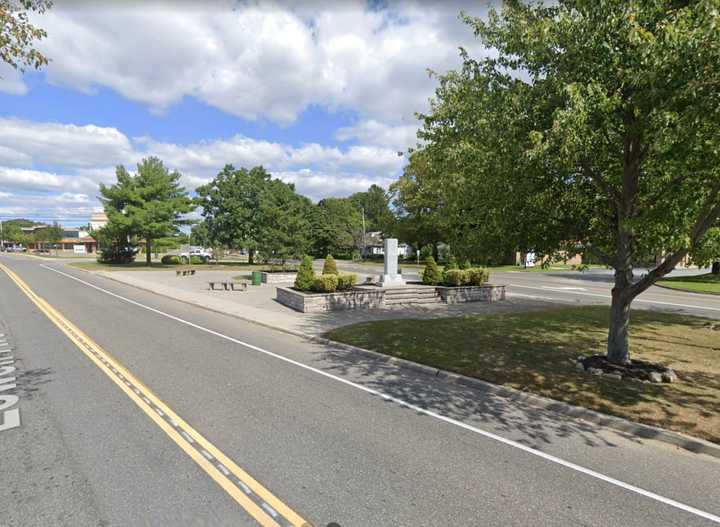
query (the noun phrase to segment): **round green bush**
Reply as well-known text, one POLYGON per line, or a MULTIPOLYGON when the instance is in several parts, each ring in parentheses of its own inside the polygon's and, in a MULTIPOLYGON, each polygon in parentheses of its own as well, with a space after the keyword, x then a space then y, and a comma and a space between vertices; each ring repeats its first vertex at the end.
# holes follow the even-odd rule
POLYGON ((426 260, 426 264, 425 268, 423 272, 422 279, 423 284, 430 285, 437 285, 441 283, 443 279, 442 273, 440 269, 432 256, 428 256, 426 260))
POLYGON ((338 275, 334 274, 325 274, 315 278, 313 284, 313 290, 317 292, 324 293, 331 293, 336 291, 338 286, 338 275))
POLYGON ((194 255, 190 257, 190 264, 206 264, 208 260, 204 257, 196 255, 194 255))
POLYGON ((176 255, 164 255, 161 259, 161 263, 167 265, 178 265, 182 262, 181 261, 180 257, 176 255))

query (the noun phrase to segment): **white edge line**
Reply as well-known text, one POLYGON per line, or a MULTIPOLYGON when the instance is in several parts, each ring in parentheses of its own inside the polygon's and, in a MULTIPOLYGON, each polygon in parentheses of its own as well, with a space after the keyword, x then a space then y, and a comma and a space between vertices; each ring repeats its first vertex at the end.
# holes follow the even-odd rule
POLYGON ((297 361, 231 337, 119 295, 54 268, 41 264, 40 266, 121 300, 183 324, 245 347, 352 387, 372 395, 379 396, 386 400, 391 401, 428 416, 515 448, 543 459, 605 482, 716 523, 720 525, 720 516, 707 512, 600 473, 593 470, 525 445, 521 443, 475 427, 468 424, 423 408, 382 392, 334 375, 297 361))

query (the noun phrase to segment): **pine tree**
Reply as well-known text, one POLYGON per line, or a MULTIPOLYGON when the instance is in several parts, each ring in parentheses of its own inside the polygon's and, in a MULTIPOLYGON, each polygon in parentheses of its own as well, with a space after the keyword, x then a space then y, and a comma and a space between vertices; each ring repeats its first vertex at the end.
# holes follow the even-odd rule
POLYGON ((331 274, 338 275, 339 273, 337 269, 336 263, 332 255, 328 254, 325 260, 322 272, 323 275, 331 274))
POLYGON ((306 291, 311 289, 315 277, 313 269, 313 260, 311 256, 305 255, 298 271, 294 285, 297 290, 306 291))
POLYGON ((442 273, 439 268, 433 257, 429 256, 426 260, 426 265, 423 274, 422 278, 423 284, 430 285, 436 285, 442 282, 443 278, 442 273))

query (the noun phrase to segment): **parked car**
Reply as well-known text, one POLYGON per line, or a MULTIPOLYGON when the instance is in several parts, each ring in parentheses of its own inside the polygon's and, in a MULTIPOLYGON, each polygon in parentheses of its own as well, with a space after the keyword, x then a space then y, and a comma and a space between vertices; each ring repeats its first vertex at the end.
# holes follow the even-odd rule
POLYGON ((180 252, 179 256, 184 263, 189 263, 191 257, 195 256, 203 259, 206 264, 210 259, 213 259, 213 253, 212 249, 210 249, 199 247, 191 247, 189 251, 184 251, 180 252))

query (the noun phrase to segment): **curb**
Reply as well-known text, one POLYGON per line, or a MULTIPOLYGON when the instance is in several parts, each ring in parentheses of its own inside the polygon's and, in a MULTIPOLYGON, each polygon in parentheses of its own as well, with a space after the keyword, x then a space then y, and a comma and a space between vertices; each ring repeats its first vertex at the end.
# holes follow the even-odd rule
POLYGON ((667 285, 662 285, 656 282, 653 285, 660 288, 673 291, 677 291, 699 295, 716 296, 714 297, 720 296, 720 293, 704 292, 695 291, 687 289, 678 288, 666 286, 667 285))
MULTIPOLYGON (((117 283, 196 307, 295 336, 320 344, 332 346, 353 353, 359 354, 380 362, 389 363, 401 368, 444 380, 449 383, 474 389, 513 401, 522 403, 537 409, 547 410, 563 416, 575 418, 635 436, 639 438, 656 440, 698 454, 703 454, 720 459, 720 445, 698 438, 691 437, 684 434, 632 421, 619 417, 605 414, 552 399, 532 394, 508 387, 494 384, 475 378, 391 356, 363 348, 339 342, 326 338, 272 325, 238 315, 225 312, 196 303, 180 299, 139 286, 127 283, 103 274, 101 276, 117 283)), ((91 274, 97 273, 79 268, 75 268, 91 274)))

